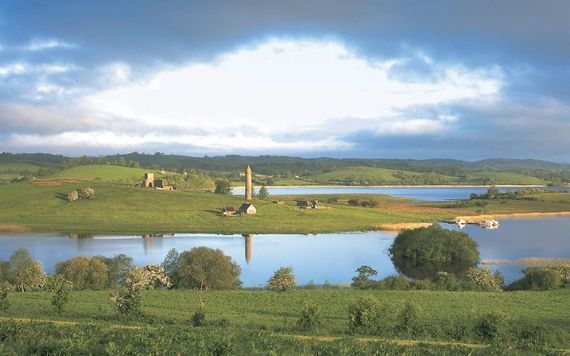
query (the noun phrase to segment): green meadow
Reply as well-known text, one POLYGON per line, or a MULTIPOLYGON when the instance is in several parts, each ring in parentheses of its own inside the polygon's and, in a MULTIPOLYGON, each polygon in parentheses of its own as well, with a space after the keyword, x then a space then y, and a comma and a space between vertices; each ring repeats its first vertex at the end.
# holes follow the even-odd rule
POLYGON ((567 352, 570 347, 570 312, 567 307, 570 302, 570 293, 567 289, 538 292, 477 292, 356 290, 340 289, 324 289, 308 290, 299 289, 287 292, 273 292, 258 290, 206 291, 203 295, 208 326, 192 327, 191 317, 199 308, 199 291, 185 290, 160 290, 144 292, 144 319, 129 321, 117 318, 109 300, 109 291, 91 291, 73 292, 64 312, 60 316, 54 313, 49 292, 12 293, 10 310, 0 317, 0 351, 3 344, 6 350, 22 341, 24 349, 29 348, 26 337, 36 337, 40 342, 31 344, 60 351, 79 346, 84 350, 97 351, 99 346, 108 352, 115 347, 117 353, 125 353, 124 348, 130 345, 128 350, 147 353, 152 344, 161 346, 156 352, 171 353, 177 349, 195 353, 203 348, 203 354, 265 354, 273 352, 279 354, 368 354, 376 352, 392 354, 473 354, 502 354, 516 351, 514 344, 491 346, 477 337, 474 331, 479 321, 489 312, 506 314, 508 332, 513 335, 526 328, 542 328, 550 333, 548 349, 556 354, 567 352), (373 336, 347 334, 348 306, 364 296, 374 297, 396 316, 405 302, 414 302, 419 308, 416 323, 422 331, 412 334, 389 334, 373 336), (323 325, 313 332, 300 332, 296 326, 304 302, 312 302, 318 306, 323 325), (206 348, 222 343, 232 352, 215 352, 206 348), (72 338, 69 343, 61 343, 63 338, 72 338), (20 329, 18 336, 9 333, 20 329), (51 322, 45 329, 42 322, 51 322))

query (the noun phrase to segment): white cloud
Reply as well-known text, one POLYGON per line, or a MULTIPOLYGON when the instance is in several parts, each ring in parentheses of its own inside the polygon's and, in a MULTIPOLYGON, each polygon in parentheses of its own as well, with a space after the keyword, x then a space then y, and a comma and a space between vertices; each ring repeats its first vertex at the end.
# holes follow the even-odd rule
POLYGON ((36 38, 29 42, 23 49, 30 51, 40 51, 53 49, 58 48, 62 48, 67 49, 76 47, 75 45, 61 40, 52 38, 50 39, 46 39, 36 38))
POLYGON ((467 99, 479 99, 498 94, 502 79, 496 75, 496 68, 472 70, 456 65, 436 69, 442 72, 440 80, 408 83, 389 78, 388 71, 397 60, 375 61, 358 57, 341 44, 334 42, 302 41, 289 41, 274 39, 253 48, 241 49, 221 57, 214 63, 187 64, 177 69, 159 72, 148 80, 121 86, 84 98, 82 106, 109 116, 136 118, 144 123, 157 122, 181 125, 191 128, 205 126, 223 128, 229 126, 238 126, 245 123, 269 132, 318 126, 334 119, 353 118, 370 120, 372 127, 410 106, 444 104, 467 99))
POLYGON ((30 74, 45 75, 60 74, 69 72, 77 69, 77 67, 73 65, 69 64, 31 64, 27 62, 14 62, 0 65, 0 77, 4 77, 22 75, 30 74))
MULTIPOLYGON (((495 67, 470 69, 457 64, 439 63, 421 52, 417 55, 436 75, 423 80, 405 81, 390 75, 390 68, 407 59, 393 58, 381 61, 360 57, 340 43, 327 41, 300 41, 272 39, 253 47, 243 48, 224 54, 211 63, 189 63, 163 70, 137 81, 128 63, 113 62, 99 68, 100 82, 109 88, 78 98, 68 109, 75 124, 59 132, 25 134, 11 135, 6 145, 18 147, 99 147, 103 150, 143 149, 150 144, 218 152, 267 152, 337 150, 349 149, 351 145, 342 138, 364 129, 379 136, 437 134, 453 128, 461 118, 456 116, 437 113, 426 115, 409 114, 415 108, 426 106, 443 106, 460 102, 483 102, 495 100, 499 95, 503 80, 501 70, 495 67), (82 122, 89 123, 82 129, 82 122)), ((42 98, 64 94, 64 89, 46 80, 36 85, 35 95, 42 98)), ((59 73, 74 69, 64 66, 31 67, 25 63, 19 70, 59 73)), ((10 74, 18 71, 12 67, 10 74)))

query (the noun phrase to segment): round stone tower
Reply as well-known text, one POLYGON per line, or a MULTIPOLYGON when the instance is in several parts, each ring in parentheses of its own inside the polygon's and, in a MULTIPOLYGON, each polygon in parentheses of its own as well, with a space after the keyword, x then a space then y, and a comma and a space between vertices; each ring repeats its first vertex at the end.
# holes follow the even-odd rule
POLYGON ((248 163, 246 170, 245 171, 245 199, 250 202, 253 198, 252 174, 252 171, 248 163))

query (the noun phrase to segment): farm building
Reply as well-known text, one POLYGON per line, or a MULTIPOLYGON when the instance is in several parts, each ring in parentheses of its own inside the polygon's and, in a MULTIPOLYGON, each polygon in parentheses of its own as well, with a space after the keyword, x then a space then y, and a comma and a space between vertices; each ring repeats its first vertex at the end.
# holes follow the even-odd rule
POLYGON ((168 185, 166 181, 158 179, 155 179, 154 174, 152 173, 145 173, 144 175, 143 182, 143 186, 146 188, 152 188, 160 190, 175 190, 175 187, 171 185, 168 185))
POLYGON ((257 214, 256 213, 256 208, 250 203, 246 203, 242 204, 238 211, 241 215, 257 214))

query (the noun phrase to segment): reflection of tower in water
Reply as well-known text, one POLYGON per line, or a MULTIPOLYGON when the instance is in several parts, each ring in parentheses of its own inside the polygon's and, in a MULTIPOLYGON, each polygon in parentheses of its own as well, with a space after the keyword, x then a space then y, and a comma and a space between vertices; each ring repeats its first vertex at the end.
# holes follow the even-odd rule
POLYGON ((252 248, 253 234, 244 234, 245 242, 245 256, 246 262, 248 265, 251 259, 252 252, 252 248))

